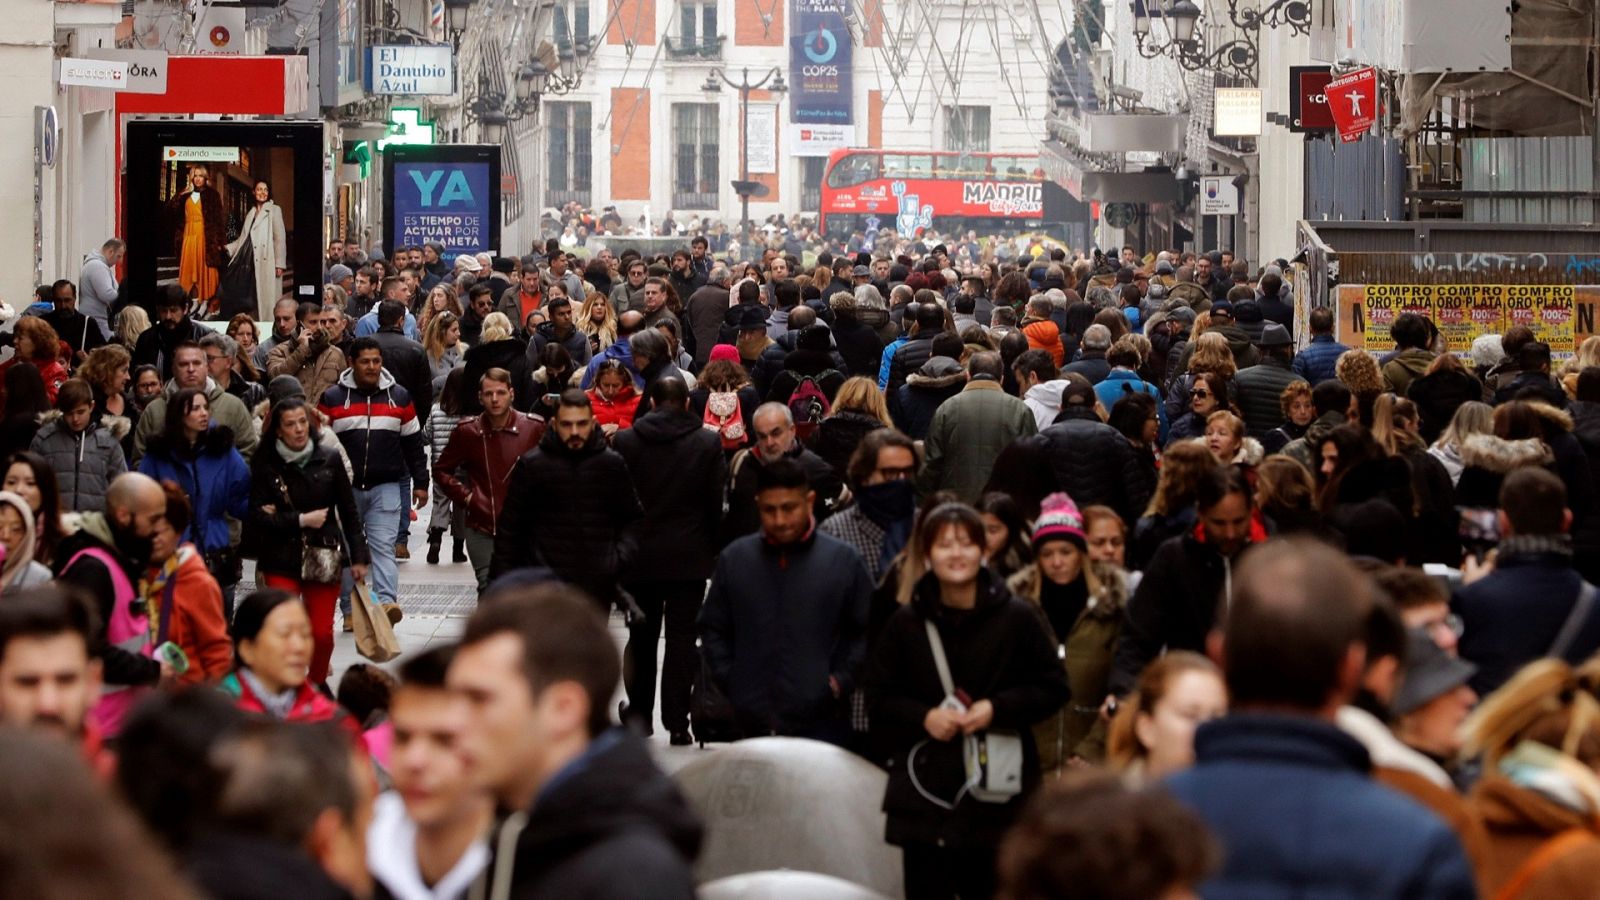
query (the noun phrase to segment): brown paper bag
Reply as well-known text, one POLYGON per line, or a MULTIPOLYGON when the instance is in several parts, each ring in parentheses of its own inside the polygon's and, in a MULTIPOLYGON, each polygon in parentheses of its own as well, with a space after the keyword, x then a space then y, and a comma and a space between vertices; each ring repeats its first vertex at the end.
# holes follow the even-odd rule
POLYGON ((373 602, 370 589, 363 581, 356 581, 352 597, 353 628, 357 649, 361 656, 378 663, 390 661, 401 654, 400 644, 386 613, 373 602))

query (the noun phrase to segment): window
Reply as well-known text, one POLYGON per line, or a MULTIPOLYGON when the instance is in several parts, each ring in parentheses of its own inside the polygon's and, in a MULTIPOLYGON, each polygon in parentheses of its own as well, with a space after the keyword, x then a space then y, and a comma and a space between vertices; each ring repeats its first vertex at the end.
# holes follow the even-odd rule
POLYGON ((549 162, 546 205, 558 207, 570 202, 576 202, 584 206, 591 206, 592 132, 590 104, 585 102, 551 102, 547 104, 549 131, 548 158, 549 162))
POLYGON ((719 204, 719 112, 717 104, 674 104, 672 108, 674 157, 673 178, 673 205, 675 209, 716 209, 719 204))
POLYGON ((945 106, 944 111, 944 149, 952 151, 987 152, 990 146, 990 108, 981 106, 945 106))
POLYGON ((926 179, 933 176, 933 154, 884 154, 883 159, 883 177, 894 178, 926 179))
POLYGON ((552 31, 554 42, 559 49, 567 49, 573 46, 574 41, 581 40, 593 47, 593 43, 590 39, 590 0, 562 0, 554 6, 552 21, 552 31))
POLYGON ((821 185, 827 161, 827 157, 801 157, 800 162, 801 166, 800 171, 801 193, 800 207, 801 211, 812 212, 821 210, 821 185))
POLYGON ((850 187, 879 177, 879 154, 860 153, 842 157, 829 174, 827 180, 828 185, 833 188, 841 188, 850 187))
POLYGON ((680 46, 686 51, 701 50, 718 45, 717 0, 683 0, 680 7, 680 25, 679 34, 680 46))

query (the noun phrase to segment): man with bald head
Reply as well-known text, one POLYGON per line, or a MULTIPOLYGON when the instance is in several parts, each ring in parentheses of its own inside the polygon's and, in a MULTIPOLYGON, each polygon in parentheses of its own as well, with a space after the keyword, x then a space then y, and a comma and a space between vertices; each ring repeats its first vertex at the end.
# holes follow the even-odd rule
POLYGON ((754 444, 734 455, 729 464, 728 505, 722 522, 721 543, 726 544, 734 539, 757 531, 760 525, 756 502, 758 476, 761 469, 779 459, 788 459, 797 463, 806 472, 813 495, 812 524, 819 523, 831 514, 844 486, 831 465, 801 443, 797 436, 793 416, 788 407, 782 403, 770 402, 759 406, 752 417, 754 444))
MULTIPOLYGON (((103 662, 104 700, 131 686, 153 685, 172 676, 171 667, 141 652, 148 642, 142 599, 136 587, 150 561, 153 535, 166 514, 166 497, 157 481, 143 474, 131 471, 115 478, 107 491, 104 512, 83 512, 79 531, 63 540, 55 552, 55 575, 61 583, 79 587, 97 602, 98 626, 90 650, 103 662)), ((117 722, 97 721, 108 736, 114 735, 117 722)))

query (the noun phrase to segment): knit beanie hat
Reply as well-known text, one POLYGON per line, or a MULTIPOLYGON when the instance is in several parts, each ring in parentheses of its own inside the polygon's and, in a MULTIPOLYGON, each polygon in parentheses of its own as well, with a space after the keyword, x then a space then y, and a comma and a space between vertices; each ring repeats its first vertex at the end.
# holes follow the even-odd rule
POLYGON ((710 361, 725 361, 738 364, 741 361, 738 350, 735 346, 727 344, 717 344, 712 348, 709 358, 710 361))
POLYGON ((1071 540, 1081 549, 1087 549, 1086 535, 1083 518, 1076 503, 1065 493, 1057 492, 1047 496, 1041 501, 1040 512, 1034 528, 1033 542, 1036 547, 1045 541, 1058 538, 1071 540))

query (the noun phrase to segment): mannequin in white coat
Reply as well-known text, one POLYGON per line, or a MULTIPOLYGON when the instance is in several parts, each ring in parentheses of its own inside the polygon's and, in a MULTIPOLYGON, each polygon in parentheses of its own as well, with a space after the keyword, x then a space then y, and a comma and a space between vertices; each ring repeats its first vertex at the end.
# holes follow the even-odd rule
POLYGON ((230 262, 235 257, 247 238, 251 240, 259 321, 271 321, 273 307, 283 293, 282 278, 286 268, 286 234, 281 209, 271 199, 271 188, 265 181, 257 181, 253 193, 255 202, 246 214, 238 237, 227 246, 230 262))

